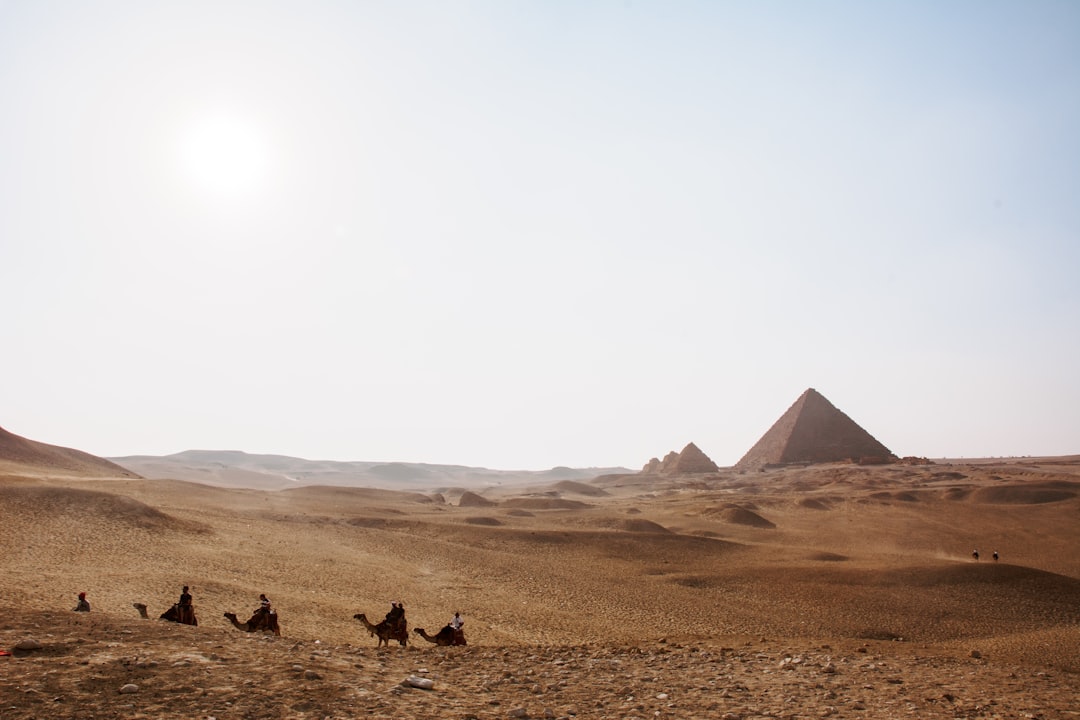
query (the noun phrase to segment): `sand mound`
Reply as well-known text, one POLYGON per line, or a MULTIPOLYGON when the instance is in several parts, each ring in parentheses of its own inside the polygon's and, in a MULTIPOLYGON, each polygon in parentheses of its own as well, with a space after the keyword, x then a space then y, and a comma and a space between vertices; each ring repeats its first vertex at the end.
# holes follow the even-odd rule
POLYGON ((503 502, 502 505, 509 508, 515 508, 533 510, 553 510, 580 509, 592 507, 588 504, 580 501, 570 500, 559 498, 512 498, 503 502))
POLYGON ((500 526, 504 524, 496 518, 487 516, 479 516, 477 517, 469 517, 464 520, 467 524, 483 526, 500 526))
POLYGON ((971 501, 993 504, 1041 504, 1059 502, 1077 497, 1077 491, 1070 486, 1050 485, 1006 485, 1007 486, 977 488, 971 495, 971 501))
POLYGON ((585 483, 567 480, 556 483, 552 487, 560 492, 577 494, 592 497, 605 497, 609 495, 605 490, 585 483))
POLYGON ((671 531, 659 524, 645 519, 631 519, 621 521, 621 528, 627 532, 642 533, 670 533, 671 531))
POLYGON ((496 503, 470 491, 464 491, 460 497, 458 503, 459 507, 494 507, 496 503))
POLYGON ((157 530, 198 530, 202 527, 187 521, 182 521, 132 498, 99 491, 74 488, 32 485, 26 486, 16 485, 12 486, 0 486, 0 503, 6 511, 25 517, 35 517, 46 521, 69 525, 74 532, 83 524, 97 519, 120 523, 134 528, 157 530))
POLYGON ((672 531, 657 523, 649 520, 638 518, 631 519, 609 518, 603 519, 590 519, 589 525, 593 527, 602 527, 623 532, 636 533, 649 533, 672 534, 672 531))
POLYGON ((424 504, 431 504, 435 502, 430 495, 413 492, 404 492, 362 487, 353 487, 310 485, 281 491, 282 496, 299 498, 313 502, 331 504, 366 504, 374 502, 389 504, 411 503, 424 504))
POLYGON ((708 509, 703 513, 707 516, 717 518, 730 523, 765 529, 776 528, 775 524, 750 510, 736 505, 727 505, 720 508, 708 509))
POLYGON ((33 441, 14 434, 0 428, 0 461, 10 473, 22 470, 33 470, 46 471, 60 475, 73 475, 87 477, 115 477, 138 478, 138 475, 105 459, 77 450, 33 441))

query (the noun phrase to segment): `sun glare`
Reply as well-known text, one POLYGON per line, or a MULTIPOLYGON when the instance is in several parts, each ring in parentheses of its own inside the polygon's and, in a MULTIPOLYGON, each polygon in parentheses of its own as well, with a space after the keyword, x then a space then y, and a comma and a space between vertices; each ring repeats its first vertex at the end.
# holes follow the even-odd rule
POLYGON ((232 195, 252 192, 258 189, 266 175, 268 156, 266 140, 257 127, 241 118, 230 115, 215 115, 202 118, 188 129, 180 149, 180 159, 185 174, 199 188, 217 195, 232 195))

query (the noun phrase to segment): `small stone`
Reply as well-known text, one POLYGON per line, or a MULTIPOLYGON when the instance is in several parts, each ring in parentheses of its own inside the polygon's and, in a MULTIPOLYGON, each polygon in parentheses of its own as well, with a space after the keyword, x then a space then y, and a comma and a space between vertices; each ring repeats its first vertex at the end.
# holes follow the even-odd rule
POLYGON ((970 657, 974 659, 980 659, 982 656, 981 652, 977 650, 972 650, 970 654, 970 657))
POLYGON ((520 707, 512 710, 508 712, 508 717, 513 718, 520 719, 524 719, 528 718, 528 713, 526 709, 520 707))
POLYGON ((321 679, 321 675, 313 670, 306 670, 304 673, 304 678, 308 680, 316 680, 321 679))
POLYGON ((122 686, 119 690, 120 693, 127 694, 135 693, 139 691, 139 687, 137 685, 129 683, 122 686))
POLYGON ((428 678, 424 678, 414 675, 409 675, 401 685, 420 689, 431 690, 434 686, 434 681, 428 678))
POLYGON ((20 650, 35 650, 40 649, 43 647, 41 643, 32 638, 28 638, 21 641, 14 646, 15 649, 20 650))

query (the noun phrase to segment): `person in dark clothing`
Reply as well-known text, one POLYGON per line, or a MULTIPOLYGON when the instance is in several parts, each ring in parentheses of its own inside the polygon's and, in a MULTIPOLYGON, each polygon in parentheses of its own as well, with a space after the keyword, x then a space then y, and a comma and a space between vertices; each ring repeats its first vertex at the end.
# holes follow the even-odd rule
POLYGON ((192 596, 189 591, 189 587, 184 585, 177 606, 179 621, 184 624, 194 624, 194 612, 192 596))
POLYGON ((271 603, 265 594, 259 594, 260 603, 259 607, 256 611, 256 614, 263 615, 271 614, 272 610, 271 603))
POLYGON ((402 602, 392 602, 392 607, 391 611, 387 613, 385 619, 396 632, 403 634, 405 633, 406 624, 404 607, 402 602))
POLYGON ((90 612, 90 606, 86 598, 86 593, 81 591, 78 595, 78 601, 76 607, 72 609, 77 612, 90 612))

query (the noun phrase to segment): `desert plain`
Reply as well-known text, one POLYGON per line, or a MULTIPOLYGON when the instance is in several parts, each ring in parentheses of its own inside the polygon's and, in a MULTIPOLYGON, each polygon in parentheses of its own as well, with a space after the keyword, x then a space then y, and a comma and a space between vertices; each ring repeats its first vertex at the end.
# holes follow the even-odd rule
POLYGON ((315 486, 269 491, 140 478, 70 463, 53 465, 16 459, 0 462, 0 648, 11 653, 0 658, 0 718, 724 718, 1075 718, 1080 710, 1080 457, 866 465, 834 463, 668 476, 631 473, 535 485, 417 491, 315 486), (382 648, 353 615, 381 619, 395 600, 404 603, 412 641, 382 648), (222 614, 251 615, 262 592, 270 597, 280 617, 281 637, 238 631, 222 614), (458 610, 465 619, 466 647, 438 647, 411 633, 414 628, 441 629, 458 610), (192 588, 199 626, 176 625, 155 618, 175 602, 183 584, 192 588), (87 592, 91 613, 72 612, 79 591, 87 592), (135 602, 147 604, 152 620, 140 619, 135 602), (408 678, 430 680, 430 689, 408 685, 408 678))

